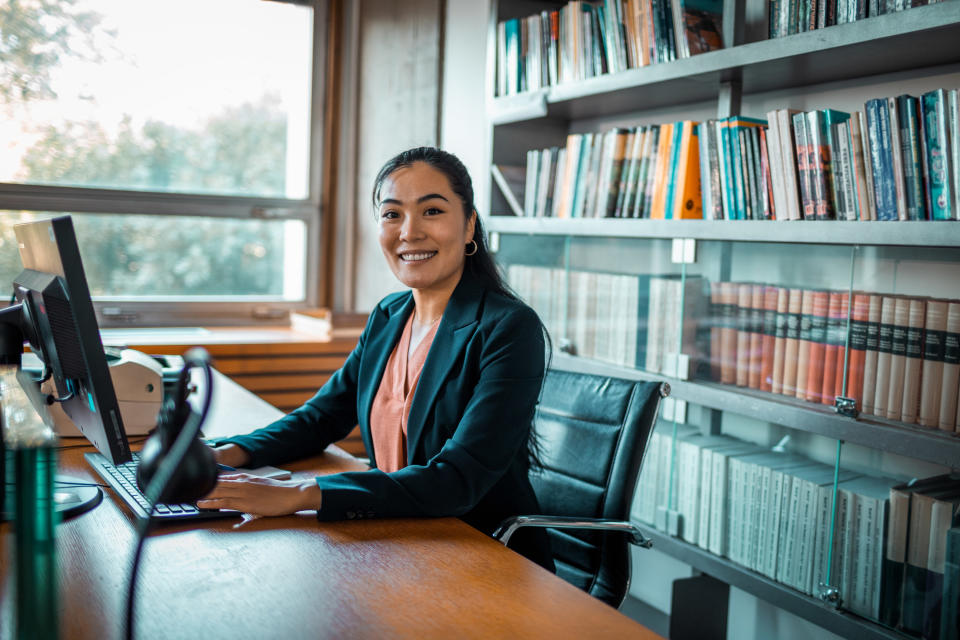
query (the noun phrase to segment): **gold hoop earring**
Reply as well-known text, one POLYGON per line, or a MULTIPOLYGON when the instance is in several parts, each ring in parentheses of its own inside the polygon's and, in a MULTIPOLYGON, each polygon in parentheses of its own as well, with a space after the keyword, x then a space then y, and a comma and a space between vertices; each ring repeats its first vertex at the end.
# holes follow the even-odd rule
POLYGON ((473 251, 468 251, 464 254, 467 256, 471 256, 476 254, 479 248, 477 243, 475 240, 471 240, 471 244, 473 245, 473 251))

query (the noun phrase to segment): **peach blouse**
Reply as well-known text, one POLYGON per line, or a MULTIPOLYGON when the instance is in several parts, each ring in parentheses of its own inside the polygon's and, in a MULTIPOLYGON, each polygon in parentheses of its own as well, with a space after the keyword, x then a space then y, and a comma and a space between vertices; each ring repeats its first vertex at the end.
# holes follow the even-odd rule
POLYGON ((370 418, 370 428, 377 468, 387 473, 399 470, 407 465, 407 422, 414 393, 429 350, 439 325, 439 318, 411 353, 409 348, 412 332, 414 314, 412 312, 405 325, 400 339, 388 359, 379 388, 372 404, 370 418))

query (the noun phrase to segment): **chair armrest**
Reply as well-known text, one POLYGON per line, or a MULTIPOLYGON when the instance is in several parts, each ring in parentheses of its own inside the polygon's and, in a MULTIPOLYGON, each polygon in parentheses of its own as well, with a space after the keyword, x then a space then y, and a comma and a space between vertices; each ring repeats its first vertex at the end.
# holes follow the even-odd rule
POLYGON ((636 526, 629 522, 603 519, 554 516, 536 515, 532 516, 516 516, 505 519, 493 534, 494 539, 498 540, 506 546, 517 529, 524 527, 560 528, 590 530, 620 531, 629 535, 631 543, 644 548, 652 547, 652 540, 646 538, 636 526))

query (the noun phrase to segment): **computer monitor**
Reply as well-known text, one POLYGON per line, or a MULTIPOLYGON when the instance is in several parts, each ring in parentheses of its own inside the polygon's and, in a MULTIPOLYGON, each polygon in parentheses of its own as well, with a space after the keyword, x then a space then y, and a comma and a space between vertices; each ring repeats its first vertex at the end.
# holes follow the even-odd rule
MULTIPOLYGON (((52 376, 62 408, 86 438, 112 463, 119 464, 131 460, 131 454, 109 370, 71 218, 61 217, 16 225, 14 228, 24 269, 13 282, 17 303, 0 313, 0 322, 8 332, 17 322, 22 332, 21 343, 25 340, 43 361, 46 375, 52 376)), ((8 336, 5 351, 15 348, 8 336)))

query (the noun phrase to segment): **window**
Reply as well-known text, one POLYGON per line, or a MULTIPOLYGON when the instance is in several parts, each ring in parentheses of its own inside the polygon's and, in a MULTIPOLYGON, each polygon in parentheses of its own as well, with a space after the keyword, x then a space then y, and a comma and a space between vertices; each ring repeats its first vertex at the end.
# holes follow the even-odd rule
POLYGON ((159 322, 237 320, 244 316, 276 316, 286 308, 311 302, 317 261, 315 236, 319 227, 317 168, 319 127, 314 69, 323 69, 323 29, 315 31, 314 12, 324 12, 323 3, 252 0, 169 0, 131 3, 127 0, 37 0, 0 5, 0 111, 0 227, 0 282, 7 283, 20 269, 11 226, 23 220, 72 212, 93 296, 105 324, 149 318, 159 322))

